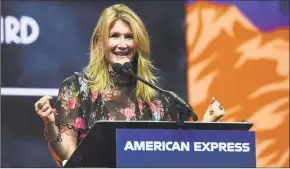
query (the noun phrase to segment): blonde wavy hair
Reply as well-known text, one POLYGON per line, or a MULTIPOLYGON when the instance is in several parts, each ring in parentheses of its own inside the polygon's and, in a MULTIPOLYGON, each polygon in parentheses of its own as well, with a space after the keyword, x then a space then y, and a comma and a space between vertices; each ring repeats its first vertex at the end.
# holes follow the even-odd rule
MULTIPOLYGON (((98 92, 112 85, 114 85, 109 75, 108 68, 108 53, 107 42, 109 38, 109 33, 111 28, 117 20, 121 20, 129 24, 133 33, 134 39, 136 46, 135 52, 138 57, 137 68, 138 76, 154 84, 157 82, 157 78, 152 72, 155 68, 151 61, 149 57, 150 53, 150 42, 149 37, 144 24, 140 18, 127 6, 122 4, 117 4, 109 7, 104 10, 101 15, 91 38, 90 47, 90 61, 87 67, 87 74, 90 79, 89 83, 90 89, 94 92, 98 92)), ((149 102, 153 97, 157 95, 157 92, 148 86, 138 81, 136 88, 136 97, 141 99, 144 101, 149 102)))

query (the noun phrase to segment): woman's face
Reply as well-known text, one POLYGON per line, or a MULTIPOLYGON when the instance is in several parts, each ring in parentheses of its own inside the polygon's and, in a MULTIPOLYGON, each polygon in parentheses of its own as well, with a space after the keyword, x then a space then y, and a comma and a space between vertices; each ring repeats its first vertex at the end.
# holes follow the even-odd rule
POLYGON ((115 23, 112 27, 109 34, 109 38, 107 46, 109 51, 109 61, 110 65, 109 65, 111 68, 111 64, 117 63, 124 64, 125 62, 129 62, 133 60, 135 55, 135 44, 133 35, 132 31, 130 27, 126 22, 119 20, 115 22, 115 23))

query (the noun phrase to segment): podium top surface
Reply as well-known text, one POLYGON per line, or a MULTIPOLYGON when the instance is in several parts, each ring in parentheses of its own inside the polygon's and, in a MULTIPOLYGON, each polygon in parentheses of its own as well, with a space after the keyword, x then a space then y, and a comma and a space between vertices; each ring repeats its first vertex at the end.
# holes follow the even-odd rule
MULTIPOLYGON (((105 121, 100 120, 95 123, 95 126, 110 126, 110 128, 122 128, 151 129, 173 129, 180 128, 180 127, 177 126, 175 121, 127 121, 119 120, 111 121, 103 120, 105 121)), ((246 131, 250 129, 253 125, 253 123, 243 122, 203 122, 185 121, 183 126, 181 128, 184 129, 207 130, 242 130, 246 131)), ((94 126, 92 129, 95 128, 94 126)))

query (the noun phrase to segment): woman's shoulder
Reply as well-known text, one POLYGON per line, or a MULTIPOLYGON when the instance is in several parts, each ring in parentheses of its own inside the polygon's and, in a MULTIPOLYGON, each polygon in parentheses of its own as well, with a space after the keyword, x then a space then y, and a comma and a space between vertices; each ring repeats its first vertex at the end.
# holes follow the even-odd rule
POLYGON ((72 75, 71 75, 65 78, 61 83, 63 85, 71 84, 76 82, 77 78, 78 77, 74 74, 72 75))
POLYGON ((74 84, 78 84, 80 80, 82 80, 87 79, 86 72, 87 71, 83 70, 78 72, 72 72, 74 73, 64 79, 61 83, 61 85, 67 85, 74 84))

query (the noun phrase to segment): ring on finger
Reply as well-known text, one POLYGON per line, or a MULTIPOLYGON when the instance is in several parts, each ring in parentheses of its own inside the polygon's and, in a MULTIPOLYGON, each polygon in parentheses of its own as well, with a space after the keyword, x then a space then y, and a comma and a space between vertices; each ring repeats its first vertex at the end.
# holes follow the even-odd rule
POLYGON ((44 105, 42 103, 38 103, 37 106, 38 109, 42 109, 44 105))

